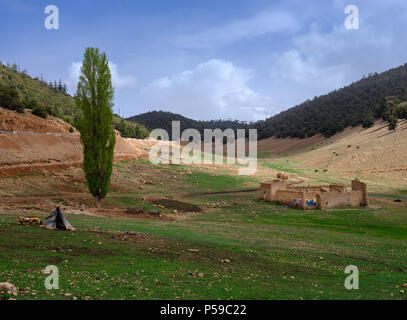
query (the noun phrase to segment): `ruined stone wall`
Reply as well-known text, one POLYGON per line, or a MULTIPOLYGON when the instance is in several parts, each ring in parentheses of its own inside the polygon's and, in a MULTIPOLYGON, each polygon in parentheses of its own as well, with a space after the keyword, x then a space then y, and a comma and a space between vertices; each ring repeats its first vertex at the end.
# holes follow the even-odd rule
POLYGON ((275 201, 281 204, 289 205, 290 207, 303 209, 303 192, 299 191, 281 190, 277 190, 275 194, 275 196, 274 201, 275 201))
POLYGON ((262 199, 266 201, 275 202, 295 208, 306 210, 335 208, 342 207, 351 207, 368 206, 367 192, 367 188, 366 184, 356 180, 352 182, 352 192, 346 192, 346 187, 342 185, 321 186, 311 187, 295 187, 284 181, 278 181, 262 183, 260 194, 262 199))
POLYGON ((319 208, 324 209, 332 208, 347 207, 357 207, 362 205, 364 196, 363 191, 359 190, 358 191, 346 192, 338 192, 320 193, 318 197, 319 208))
POLYGON ((288 184, 284 181, 275 181, 273 182, 269 182, 261 183, 260 194, 260 196, 263 200, 268 201, 277 201, 276 198, 276 194, 278 190, 285 190, 288 188, 288 184))
POLYGON ((367 186, 366 184, 362 182, 357 180, 353 180, 352 183, 352 191, 361 191, 362 193, 361 206, 368 206, 368 199, 367 186))
POLYGON ((265 201, 272 201, 271 198, 271 184, 267 183, 261 183, 260 194, 260 198, 264 200, 265 201))
POLYGON ((315 191, 309 191, 307 192, 303 192, 303 207, 302 209, 306 210, 310 210, 317 209, 318 205, 318 196, 319 192, 315 191))

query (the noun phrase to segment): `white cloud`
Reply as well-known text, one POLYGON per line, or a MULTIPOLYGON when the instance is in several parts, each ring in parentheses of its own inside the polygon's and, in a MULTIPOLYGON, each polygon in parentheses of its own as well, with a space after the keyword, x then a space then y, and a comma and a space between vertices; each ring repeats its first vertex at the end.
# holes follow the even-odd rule
MULTIPOLYGON (((137 83, 136 77, 123 75, 119 73, 117 65, 109 60, 109 66, 111 73, 113 86, 118 89, 135 86, 137 83)), ((68 86, 69 91, 73 94, 76 90, 77 85, 81 72, 82 62, 73 62, 68 68, 68 72, 69 76, 66 82, 68 86)))
POLYGON ((255 92, 248 87, 248 83, 251 77, 251 71, 246 69, 236 67, 230 62, 214 59, 207 62, 200 64, 193 70, 185 71, 181 73, 155 80, 144 88, 141 92, 139 99, 140 104, 151 110, 163 109, 178 113, 198 119, 207 119, 227 118, 249 120, 264 118, 271 105, 270 99, 255 92))
POLYGON ((265 11, 248 18, 237 20, 228 24, 213 27, 194 34, 185 34, 177 36, 175 42, 181 47, 204 48, 208 48, 214 46, 218 46, 227 45, 238 41, 245 40, 268 34, 277 34, 292 33, 300 29, 300 24, 298 19, 294 15, 289 12, 279 11, 265 11))
POLYGON ((399 41, 404 37, 402 32, 407 10, 400 10, 390 24, 378 11, 373 13, 365 10, 361 16, 360 30, 346 30, 343 24, 337 25, 330 30, 323 30, 316 24, 311 24, 309 32, 293 37, 293 46, 275 57, 271 70, 272 85, 271 92, 276 102, 284 95, 286 96, 280 100, 289 106, 342 87, 360 79, 365 75, 375 72, 380 72, 405 63, 404 46, 403 41, 399 41), (289 95, 290 91, 294 94, 289 95))

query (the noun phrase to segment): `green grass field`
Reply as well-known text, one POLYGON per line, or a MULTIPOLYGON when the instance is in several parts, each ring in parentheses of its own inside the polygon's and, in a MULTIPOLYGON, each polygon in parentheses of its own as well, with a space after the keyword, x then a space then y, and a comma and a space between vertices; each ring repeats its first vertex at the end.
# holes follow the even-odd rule
MULTIPOLYGON (((167 166, 155 167, 146 162, 126 161, 116 167, 116 181, 126 181, 132 172, 147 172, 154 183, 139 191, 135 182, 133 191, 117 191, 109 195, 105 203, 106 208, 142 208, 148 210, 158 210, 150 202, 142 200, 145 196, 166 194, 169 199, 177 199, 203 208, 201 213, 185 213, 174 216, 177 220, 141 219, 130 217, 102 217, 66 214, 69 220, 78 230, 74 232, 55 232, 32 226, 18 226, 17 221, 21 211, 15 210, 0 211, 0 282, 9 281, 19 288, 18 299, 293 299, 406 299, 407 295, 399 292, 407 281, 407 228, 406 209, 402 207, 350 208, 321 211, 302 211, 259 201, 257 192, 218 194, 204 193, 220 191, 244 190, 258 185, 258 178, 237 177, 220 170, 212 171, 196 170, 186 175, 188 168, 181 166, 167 166), (59 290, 45 290, 44 281, 47 276, 42 270, 49 265, 58 266, 60 275, 59 290), (345 268, 350 264, 359 268, 359 290, 350 291, 344 288, 345 268), (155 183, 159 180, 176 182, 161 184, 155 183), (137 232, 129 235, 124 232, 137 232)), ((70 204, 62 194, 49 198, 54 203, 70 204)), ((28 213, 45 218, 47 212, 36 210, 34 204, 28 213)), ((171 215, 171 208, 158 209, 167 215, 171 215)))

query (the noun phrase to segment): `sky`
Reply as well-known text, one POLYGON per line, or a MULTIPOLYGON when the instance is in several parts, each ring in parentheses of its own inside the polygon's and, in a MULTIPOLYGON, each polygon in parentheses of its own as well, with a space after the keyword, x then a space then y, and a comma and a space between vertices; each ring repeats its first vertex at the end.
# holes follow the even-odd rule
POLYGON ((51 81, 62 79, 67 85, 71 94, 75 94, 82 58, 87 46, 97 47, 108 55, 115 92, 114 112, 127 117, 154 110, 170 111, 199 120, 222 119, 235 119, 249 121, 264 119, 307 100, 350 84, 373 72, 381 72, 407 63, 406 23, 407 19, 407 1, 401 0, 199 0, 0 0, 0 60, 4 63, 17 63, 32 76, 51 81), (56 5, 59 11, 59 30, 47 30, 43 23, 48 15, 44 11, 48 5, 56 5), (357 6, 359 15, 359 28, 350 30, 345 27, 345 8, 349 5, 357 6))

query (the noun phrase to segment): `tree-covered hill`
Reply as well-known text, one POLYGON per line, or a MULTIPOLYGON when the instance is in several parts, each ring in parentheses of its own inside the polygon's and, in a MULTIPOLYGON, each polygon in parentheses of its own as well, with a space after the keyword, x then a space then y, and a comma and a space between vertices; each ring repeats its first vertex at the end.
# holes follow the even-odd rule
MULTIPOLYGON (((59 118, 75 126, 76 121, 80 113, 79 109, 75 106, 75 99, 67 93, 66 85, 59 81, 47 82, 42 79, 32 77, 24 70, 20 70, 19 66, 15 64, 11 65, 5 65, 0 62, 0 106, 6 108, 19 112, 23 112, 25 108, 33 110, 33 114, 45 118, 49 114, 59 118)), ((148 135, 148 130, 143 126, 139 124, 125 120, 115 115, 113 119, 113 124, 123 137, 140 138, 146 138, 148 135)))
MULTIPOLYGON (((0 86, 3 92, 6 90, 16 90, 18 94, 18 106, 33 109, 36 107, 46 109, 47 112, 60 118, 72 124, 79 112, 75 107, 74 99, 66 92, 66 87, 60 81, 47 82, 38 78, 33 78, 24 70, 20 71, 20 68, 15 64, 7 66, 0 63, 0 86)), ((7 106, 2 106, 11 108, 14 106, 7 106)))
POLYGON ((141 124, 145 126, 150 130, 157 129, 157 128, 166 130, 169 134, 171 139, 172 133, 172 121, 180 121, 181 132, 187 129, 197 129, 200 133, 203 138, 203 129, 218 129, 224 130, 230 128, 234 130, 239 129, 247 129, 249 126, 249 124, 245 122, 232 120, 222 120, 200 121, 188 118, 181 115, 169 112, 161 111, 151 111, 139 115, 128 118, 127 120, 136 122, 141 124))
POLYGON ((385 118, 387 98, 391 97, 396 100, 403 101, 407 100, 407 64, 379 74, 371 74, 361 80, 343 88, 305 102, 297 106, 287 110, 277 115, 256 123, 255 126, 258 130, 259 139, 270 137, 275 135, 278 137, 301 137, 312 136, 318 133, 323 133, 327 138, 341 131, 347 127, 362 125, 367 128, 372 125, 375 119, 381 118, 385 118))

